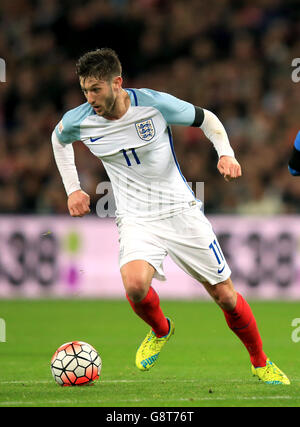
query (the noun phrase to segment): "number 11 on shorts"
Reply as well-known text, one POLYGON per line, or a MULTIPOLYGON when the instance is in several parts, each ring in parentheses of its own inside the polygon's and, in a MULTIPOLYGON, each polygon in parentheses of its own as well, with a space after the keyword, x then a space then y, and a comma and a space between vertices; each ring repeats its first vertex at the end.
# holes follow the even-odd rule
POLYGON ((220 269, 218 269, 218 272, 219 274, 224 270, 225 266, 225 262, 224 257, 222 253, 221 249, 215 239, 209 246, 209 248, 213 251, 214 255, 216 258, 219 265, 222 265, 220 264, 224 263, 224 266, 220 269))

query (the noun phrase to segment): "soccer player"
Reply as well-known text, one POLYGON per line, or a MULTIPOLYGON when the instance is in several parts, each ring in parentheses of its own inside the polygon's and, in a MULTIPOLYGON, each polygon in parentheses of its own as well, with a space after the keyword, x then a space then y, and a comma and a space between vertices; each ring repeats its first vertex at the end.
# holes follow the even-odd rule
POLYGON ((250 307, 243 297, 235 290, 230 277, 231 273, 210 223, 200 209, 202 202, 196 199, 181 172, 175 156, 170 125, 174 124, 201 128, 220 156, 216 167, 227 181, 241 177, 241 168, 230 145, 225 129, 214 113, 168 94, 149 89, 123 89, 122 68, 116 53, 112 49, 104 48, 88 52, 81 57, 76 65, 76 71, 87 102, 67 112, 52 133, 52 143, 56 162, 68 196, 68 207, 71 217, 81 217, 90 212, 90 198, 81 188, 74 160, 73 141, 80 140, 101 160, 111 181, 117 207, 116 218, 120 239, 119 265, 127 298, 134 312, 152 328, 136 352, 136 367, 143 371, 148 370, 156 364, 160 351, 174 333, 174 322, 163 314, 158 294, 151 285, 153 277, 164 281, 163 260, 167 254, 188 274, 200 282, 223 311, 228 325, 245 346, 249 353, 252 373, 264 382, 270 384, 290 384, 289 380, 284 373, 269 360, 263 350, 262 342, 255 319, 250 307))

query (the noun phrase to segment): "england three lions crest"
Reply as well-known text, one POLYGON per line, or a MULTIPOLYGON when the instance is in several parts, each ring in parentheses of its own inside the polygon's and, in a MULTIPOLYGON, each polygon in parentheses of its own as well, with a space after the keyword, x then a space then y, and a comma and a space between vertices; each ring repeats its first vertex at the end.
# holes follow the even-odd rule
POLYGON ((141 122, 139 122, 135 124, 138 135, 142 140, 149 141, 153 138, 155 134, 155 130, 154 125, 152 119, 148 119, 141 122))

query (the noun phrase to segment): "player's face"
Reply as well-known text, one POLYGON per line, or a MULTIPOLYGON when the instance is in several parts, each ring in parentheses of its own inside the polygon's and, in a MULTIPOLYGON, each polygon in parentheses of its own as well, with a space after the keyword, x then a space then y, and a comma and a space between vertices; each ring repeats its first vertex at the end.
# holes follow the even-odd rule
POLYGON ((111 81, 100 80, 94 77, 89 77, 85 79, 80 78, 80 82, 81 88, 87 100, 94 109, 96 113, 101 116, 112 116, 115 106, 116 100, 119 90, 121 86, 120 77, 116 77, 111 81))

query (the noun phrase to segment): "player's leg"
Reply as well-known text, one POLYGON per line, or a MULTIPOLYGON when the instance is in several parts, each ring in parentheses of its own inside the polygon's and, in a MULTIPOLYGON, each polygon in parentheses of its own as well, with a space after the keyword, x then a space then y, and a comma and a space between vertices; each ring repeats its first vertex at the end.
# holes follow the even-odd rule
POLYGON ((267 356, 265 355, 261 338, 254 315, 249 305, 242 295, 235 291, 231 278, 228 279, 217 284, 212 285, 207 282, 202 282, 207 291, 224 312, 226 321, 229 327, 238 337, 242 341, 249 353, 251 362, 256 367, 261 367, 266 365, 267 356))
POLYGON ((250 356, 252 373, 267 384, 290 384, 288 377, 272 362, 267 357, 263 350, 263 346, 261 338, 255 318, 249 305, 240 293, 235 291, 232 281, 229 277, 227 280, 211 286, 208 282, 203 281, 203 284, 210 295, 221 308, 224 313, 226 321, 230 329, 235 333, 245 346, 250 356))
POLYGON ((136 365, 140 370, 145 371, 154 366, 163 347, 174 332, 174 324, 170 319, 166 318, 160 306, 159 296, 151 285, 155 270, 153 266, 144 260, 134 260, 124 264, 121 268, 121 273, 124 286, 126 291, 126 295, 129 302, 135 313, 152 327, 141 344, 136 354, 136 365))
POLYGON ((124 287, 126 292, 126 296, 131 306, 135 313, 151 326, 157 337, 161 337, 169 333, 169 324, 167 319, 164 315, 160 305, 159 296, 151 285, 151 284, 155 271, 154 267, 145 260, 134 260, 127 263, 121 267, 121 274, 124 287))
POLYGON ((198 209, 192 209, 177 219, 178 240, 175 244, 171 239, 168 245, 169 253, 176 263, 198 281, 203 284, 208 292, 218 305, 222 308, 228 325, 242 341, 249 352, 251 361, 254 366, 265 366, 267 359, 262 349, 262 343, 254 316, 249 306, 242 296, 235 291, 233 284, 230 278, 231 272, 211 225, 205 216, 198 209))
POLYGON ((250 307, 243 297, 235 291, 233 284, 230 278, 231 272, 217 239, 208 220, 199 210, 193 209, 176 218, 178 225, 175 224, 178 239, 169 239, 167 247, 168 253, 181 268, 205 286, 207 291, 222 309, 228 325, 244 344, 249 353, 252 364, 252 372, 265 382, 273 384, 289 384, 289 380, 280 369, 267 359, 262 346, 262 342, 254 316, 250 307))

